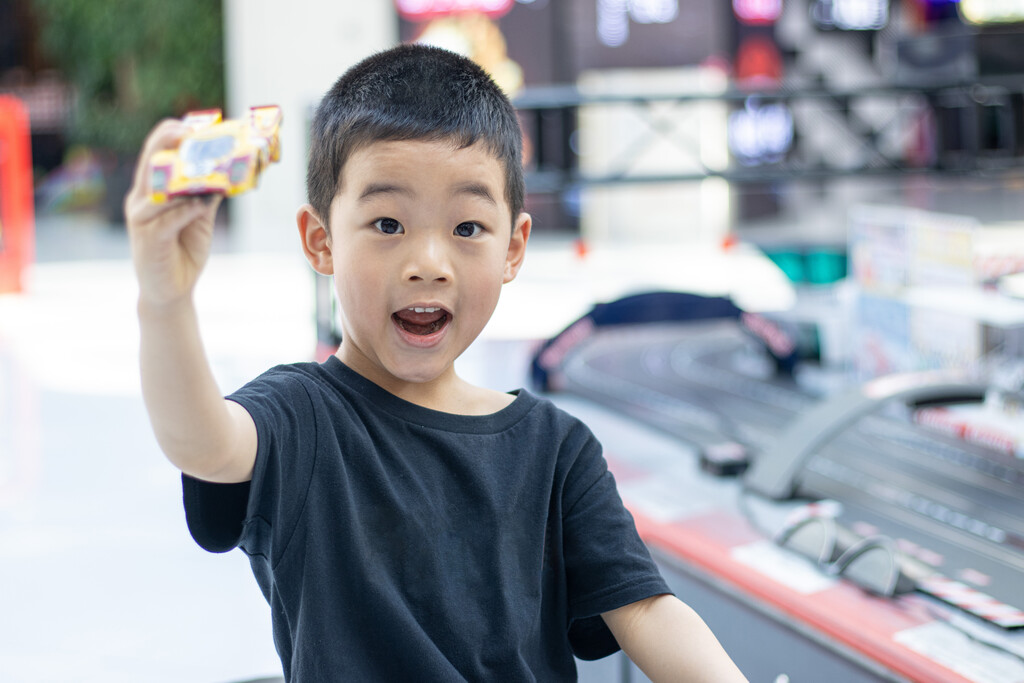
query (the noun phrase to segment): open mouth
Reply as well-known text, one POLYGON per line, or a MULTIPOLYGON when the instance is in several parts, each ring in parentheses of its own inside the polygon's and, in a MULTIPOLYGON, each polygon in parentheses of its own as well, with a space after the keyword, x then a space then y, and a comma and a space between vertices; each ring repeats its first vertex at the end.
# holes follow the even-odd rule
POLYGON ((394 312, 392 318, 399 327, 410 334, 418 336, 426 336, 436 333, 445 327, 451 318, 450 314, 443 309, 436 307, 415 307, 394 312))

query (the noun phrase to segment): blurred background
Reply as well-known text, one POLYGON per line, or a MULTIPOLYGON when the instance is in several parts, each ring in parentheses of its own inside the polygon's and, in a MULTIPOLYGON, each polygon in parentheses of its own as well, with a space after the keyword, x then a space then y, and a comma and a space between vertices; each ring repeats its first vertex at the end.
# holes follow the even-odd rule
MULTIPOLYGON (((0 681, 240 681, 280 675, 265 606, 241 553, 211 557, 192 544, 181 515, 179 482, 150 436, 138 389, 133 281, 122 207, 142 140, 158 120, 212 107, 238 118, 252 105, 277 104, 284 110, 282 161, 265 171, 258 190, 225 201, 218 219, 215 252, 197 298, 211 360, 226 393, 272 364, 321 357, 339 340, 331 295, 304 263, 296 239, 294 212, 303 202, 308 126, 319 98, 347 67, 378 50, 406 40, 435 44, 472 57, 490 72, 516 103, 526 137, 527 209, 534 217, 534 236, 523 276, 510 286, 483 337, 459 362, 466 378, 500 389, 529 385, 534 352, 594 306, 642 291, 669 291, 728 298, 739 307, 808 330, 816 369, 803 380, 818 393, 898 372, 954 369, 983 374, 1013 394, 1024 382, 1024 0, 365 0, 359 3, 310 0, 0 0, 0 681)), ((1024 434, 1016 402, 985 409, 985 432, 1019 461, 1024 434)), ((628 680, 629 669, 612 660, 580 669, 585 680, 628 680)), ((878 680, 907 680, 883 671, 878 680)))

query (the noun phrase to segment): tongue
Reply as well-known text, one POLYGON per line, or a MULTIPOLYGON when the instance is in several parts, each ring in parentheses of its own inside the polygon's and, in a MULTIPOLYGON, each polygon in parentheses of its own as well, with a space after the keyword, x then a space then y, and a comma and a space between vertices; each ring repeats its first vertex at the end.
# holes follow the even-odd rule
POLYGON ((406 331, 416 335, 426 335, 431 334, 439 330, 443 326, 447 319, 447 315, 444 311, 440 311, 429 313, 418 313, 414 311, 403 310, 392 314, 395 321, 406 331))

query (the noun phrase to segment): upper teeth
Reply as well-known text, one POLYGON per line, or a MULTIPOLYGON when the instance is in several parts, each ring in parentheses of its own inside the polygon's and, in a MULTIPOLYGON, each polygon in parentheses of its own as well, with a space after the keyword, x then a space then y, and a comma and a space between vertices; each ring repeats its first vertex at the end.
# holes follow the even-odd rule
POLYGON ((413 307, 407 310, 413 310, 416 313, 432 313, 440 311, 441 309, 437 307, 413 307))

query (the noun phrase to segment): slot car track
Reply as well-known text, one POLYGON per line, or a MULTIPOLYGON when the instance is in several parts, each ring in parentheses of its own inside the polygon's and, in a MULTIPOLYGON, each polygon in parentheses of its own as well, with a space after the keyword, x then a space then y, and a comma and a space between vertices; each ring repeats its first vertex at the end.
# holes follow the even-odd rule
MULTIPOLYGON (((924 568, 934 577, 917 588, 1004 629, 1024 628, 1024 460, 952 437, 914 423, 904 405, 901 410, 885 410, 864 416, 815 451, 796 475, 795 498, 837 500, 843 508, 837 522, 862 537, 879 533, 896 540, 903 560, 924 568), (960 592, 984 598, 985 609, 966 608, 960 592)), ((738 443, 755 459, 769 447, 797 417, 824 399, 790 376, 780 375, 763 344, 731 318, 692 322, 610 326, 594 329, 565 356, 558 371, 557 388, 593 401, 666 432, 693 446, 699 452, 723 443, 738 443)))

